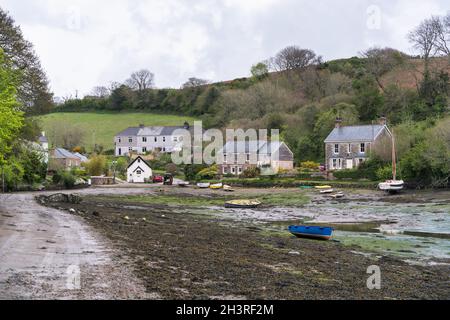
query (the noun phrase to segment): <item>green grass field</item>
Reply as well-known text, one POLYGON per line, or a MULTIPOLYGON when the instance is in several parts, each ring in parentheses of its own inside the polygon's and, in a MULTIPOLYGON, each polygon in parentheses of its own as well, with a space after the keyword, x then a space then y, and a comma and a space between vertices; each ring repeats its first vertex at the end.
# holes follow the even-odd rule
POLYGON ((83 139, 83 145, 88 151, 92 151, 94 144, 103 145, 105 150, 114 149, 114 136, 118 133, 129 127, 139 126, 139 124, 144 124, 147 126, 182 126, 186 120, 192 125, 195 119, 190 117, 171 115, 144 113, 54 113, 38 117, 41 122, 43 130, 46 131, 51 144, 51 134, 56 123, 66 123, 75 125, 82 129, 85 133, 83 139))

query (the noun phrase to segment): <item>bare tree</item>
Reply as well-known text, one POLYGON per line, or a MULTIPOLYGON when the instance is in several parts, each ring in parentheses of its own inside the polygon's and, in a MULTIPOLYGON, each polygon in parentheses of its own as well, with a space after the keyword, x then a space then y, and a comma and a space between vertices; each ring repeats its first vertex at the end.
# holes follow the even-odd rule
POLYGON ((381 81, 381 77, 393 69, 397 66, 402 64, 406 60, 407 55, 395 49, 389 48, 381 48, 373 47, 361 53, 362 57, 366 58, 366 69, 369 73, 373 75, 380 89, 384 91, 384 87, 381 81))
POLYGON ((150 72, 150 71, 146 69, 141 70, 133 73, 130 78, 126 81, 126 85, 133 89, 134 90, 142 91, 150 88, 153 87, 154 83, 154 74, 150 72))
POLYGON ((437 39, 436 40, 436 52, 437 54, 450 55, 450 13, 448 13, 448 14, 437 21, 436 22, 437 39))
POLYGON ((284 71, 288 70, 301 69, 313 64, 317 63, 320 59, 312 50, 307 49, 303 49, 296 46, 288 46, 280 51, 275 57, 271 59, 271 63, 273 68, 277 71, 284 71))
POLYGON ((429 19, 425 19, 421 24, 408 34, 408 38, 410 42, 416 50, 418 50, 425 61, 425 72, 429 71, 428 70, 429 60, 433 53, 436 49, 436 45, 439 31, 441 23, 439 18, 434 16, 429 19))
POLYGON ((103 86, 95 86, 92 91, 92 95, 99 98, 103 98, 109 96, 110 92, 109 89, 103 86))
POLYGON ((189 80, 185 83, 183 84, 182 88, 190 88, 202 86, 206 85, 210 83, 210 81, 203 79, 192 77, 193 78, 189 78, 189 80))

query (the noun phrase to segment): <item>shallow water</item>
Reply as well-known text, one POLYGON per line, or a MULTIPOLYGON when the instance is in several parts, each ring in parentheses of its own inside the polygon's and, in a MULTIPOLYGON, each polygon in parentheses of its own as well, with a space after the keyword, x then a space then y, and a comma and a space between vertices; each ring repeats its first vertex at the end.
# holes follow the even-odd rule
MULTIPOLYGON (((218 207, 210 208, 210 212, 221 218, 258 224, 268 224, 281 221, 296 223, 319 223, 336 225, 345 224, 360 224, 361 228, 355 227, 355 232, 341 231, 336 231, 335 238, 345 244, 355 244, 371 251, 390 254, 414 260, 445 259, 450 259, 450 205, 445 197, 441 199, 431 199, 427 202, 422 199, 417 202, 387 202, 382 199, 360 199, 340 201, 320 199, 301 207, 270 207, 244 210, 228 209, 218 207), (366 222, 378 222, 375 227, 379 233, 369 232, 361 232, 366 222), (413 236, 405 234, 413 231, 413 236)), ((344 230, 349 230, 347 226, 344 230)))

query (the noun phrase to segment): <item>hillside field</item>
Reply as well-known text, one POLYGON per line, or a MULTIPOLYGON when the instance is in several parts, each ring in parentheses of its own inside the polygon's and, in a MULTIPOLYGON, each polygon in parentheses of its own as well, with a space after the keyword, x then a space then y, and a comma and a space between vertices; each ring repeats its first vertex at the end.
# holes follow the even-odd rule
POLYGON ((84 134, 83 141, 83 145, 88 151, 92 151, 95 144, 102 145, 105 150, 114 149, 114 135, 129 127, 134 127, 143 124, 147 126, 182 126, 186 120, 192 125, 195 118, 184 116, 144 113, 53 113, 47 115, 38 117, 44 130, 50 141, 50 145, 52 145, 52 138, 54 135, 55 129, 58 124, 65 124, 77 126, 83 130, 84 134))

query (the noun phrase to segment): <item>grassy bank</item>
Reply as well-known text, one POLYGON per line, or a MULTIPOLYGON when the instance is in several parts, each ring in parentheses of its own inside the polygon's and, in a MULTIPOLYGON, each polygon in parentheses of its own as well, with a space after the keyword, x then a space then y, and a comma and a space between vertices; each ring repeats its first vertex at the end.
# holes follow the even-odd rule
POLYGON ((183 116, 146 113, 93 113, 89 112, 83 113, 75 113, 54 113, 38 117, 42 124, 42 128, 46 131, 51 143, 52 137, 58 124, 65 123, 79 127, 84 133, 83 144, 88 151, 92 150, 95 144, 103 145, 106 150, 114 148, 114 136, 121 131, 129 127, 137 126, 144 123, 147 126, 181 126, 186 121, 193 123, 194 118, 183 116))

